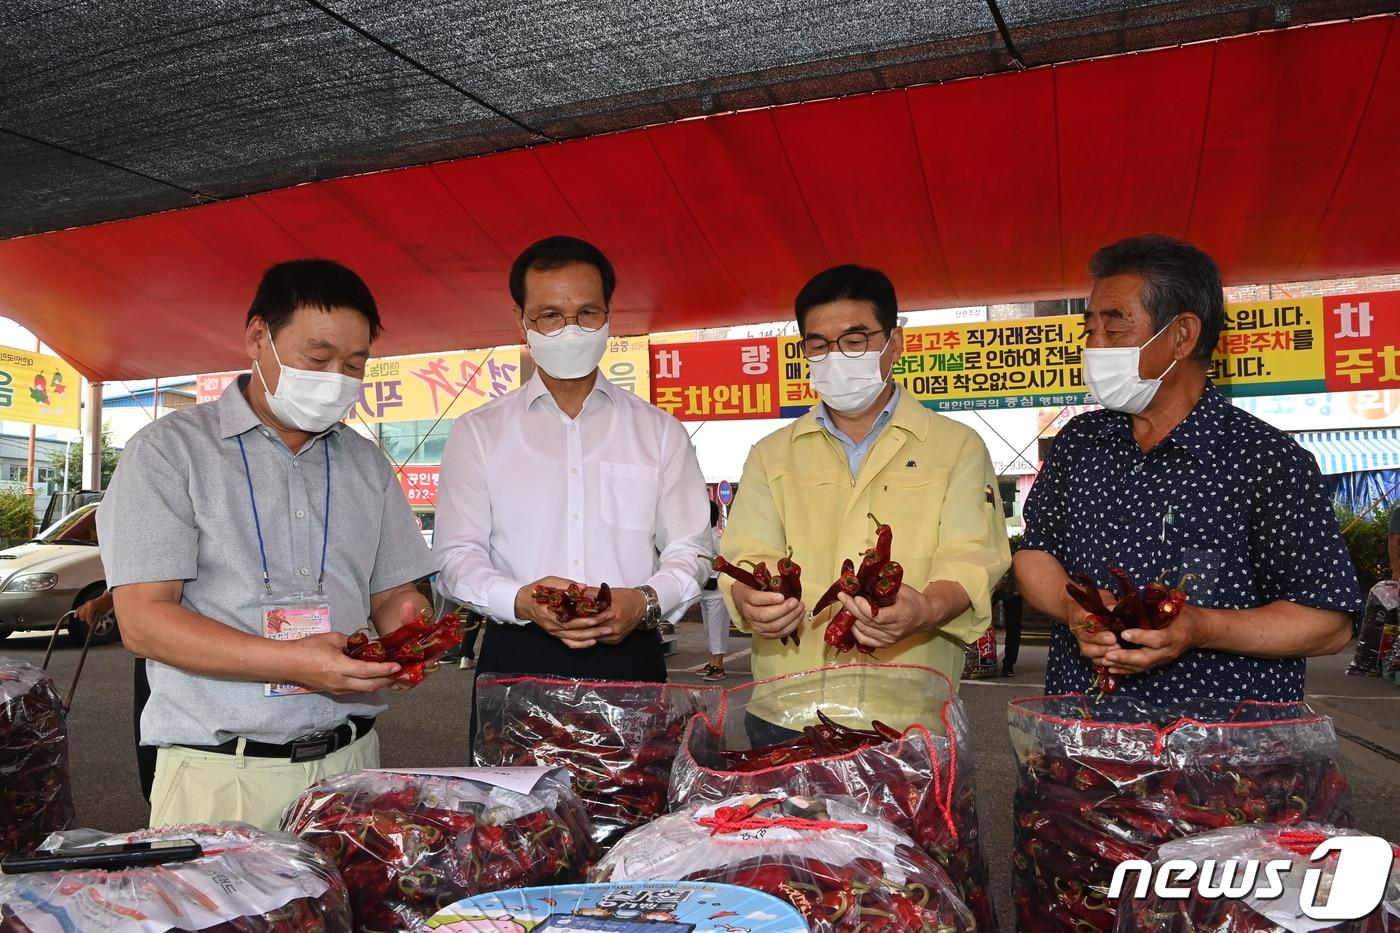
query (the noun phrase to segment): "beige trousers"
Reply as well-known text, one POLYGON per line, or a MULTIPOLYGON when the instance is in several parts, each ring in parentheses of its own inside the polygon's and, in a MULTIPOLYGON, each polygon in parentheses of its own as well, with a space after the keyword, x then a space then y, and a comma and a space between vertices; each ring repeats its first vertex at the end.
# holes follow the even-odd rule
POLYGON ((206 753, 179 746, 159 747, 151 803, 150 827, 208 823, 231 820, 244 822, 265 830, 278 830, 283 810, 307 788, 325 778, 348 771, 379 768, 379 735, 373 731, 321 760, 294 763, 287 760, 231 754, 206 753))

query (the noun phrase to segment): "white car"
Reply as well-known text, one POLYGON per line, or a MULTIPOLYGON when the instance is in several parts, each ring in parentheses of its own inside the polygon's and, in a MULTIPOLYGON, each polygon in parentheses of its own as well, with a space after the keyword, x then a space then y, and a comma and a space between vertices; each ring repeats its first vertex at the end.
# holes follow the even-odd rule
MULTIPOLYGON (((73 616, 64 622, 63 618, 70 610, 102 594, 106 590, 105 574, 97 546, 96 510, 99 505, 93 503, 74 510, 27 543, 0 551, 0 640, 15 631, 50 630, 66 623, 70 639, 80 642, 86 638, 88 628, 73 616)), ((110 611, 97 619, 92 636, 92 644, 111 642, 120 637, 114 613, 110 611)))

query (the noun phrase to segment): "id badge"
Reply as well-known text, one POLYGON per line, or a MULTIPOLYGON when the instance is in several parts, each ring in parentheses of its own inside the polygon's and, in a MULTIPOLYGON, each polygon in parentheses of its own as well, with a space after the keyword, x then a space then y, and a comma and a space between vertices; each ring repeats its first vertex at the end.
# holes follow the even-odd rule
MULTIPOLYGON (((267 596, 262 599, 261 618, 262 636, 276 640, 297 640, 312 635, 331 632, 330 608, 323 595, 311 593, 296 594, 267 596)), ((265 696, 270 697, 312 693, 311 689, 296 683, 265 683, 265 696)))

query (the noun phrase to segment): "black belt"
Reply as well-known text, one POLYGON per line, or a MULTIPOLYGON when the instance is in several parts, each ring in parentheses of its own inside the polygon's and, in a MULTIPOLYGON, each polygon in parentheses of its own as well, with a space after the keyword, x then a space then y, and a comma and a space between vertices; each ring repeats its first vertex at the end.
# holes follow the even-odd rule
MULTIPOLYGON (((375 718, 351 716, 348 722, 332 729, 309 734, 285 744, 274 744, 251 740, 246 740, 243 752, 246 756, 266 758, 284 758, 296 762, 320 760, 349 745, 368 734, 374 728, 375 718)), ((202 746, 186 745, 181 747, 200 752, 232 755, 237 754, 239 739, 234 738, 218 745, 202 746)))

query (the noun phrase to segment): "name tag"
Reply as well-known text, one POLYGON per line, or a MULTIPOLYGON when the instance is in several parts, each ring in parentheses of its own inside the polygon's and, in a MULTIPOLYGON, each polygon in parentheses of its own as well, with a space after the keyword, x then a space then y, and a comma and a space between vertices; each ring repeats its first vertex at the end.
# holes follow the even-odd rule
MULTIPOLYGON (((326 602, 293 598, 278 600, 268 600, 262 610, 262 633, 264 637, 280 641, 301 639, 313 635, 331 632, 330 608, 326 602)), ((264 688, 265 696, 270 697, 304 694, 315 692, 303 685, 294 683, 265 683, 264 688)))

